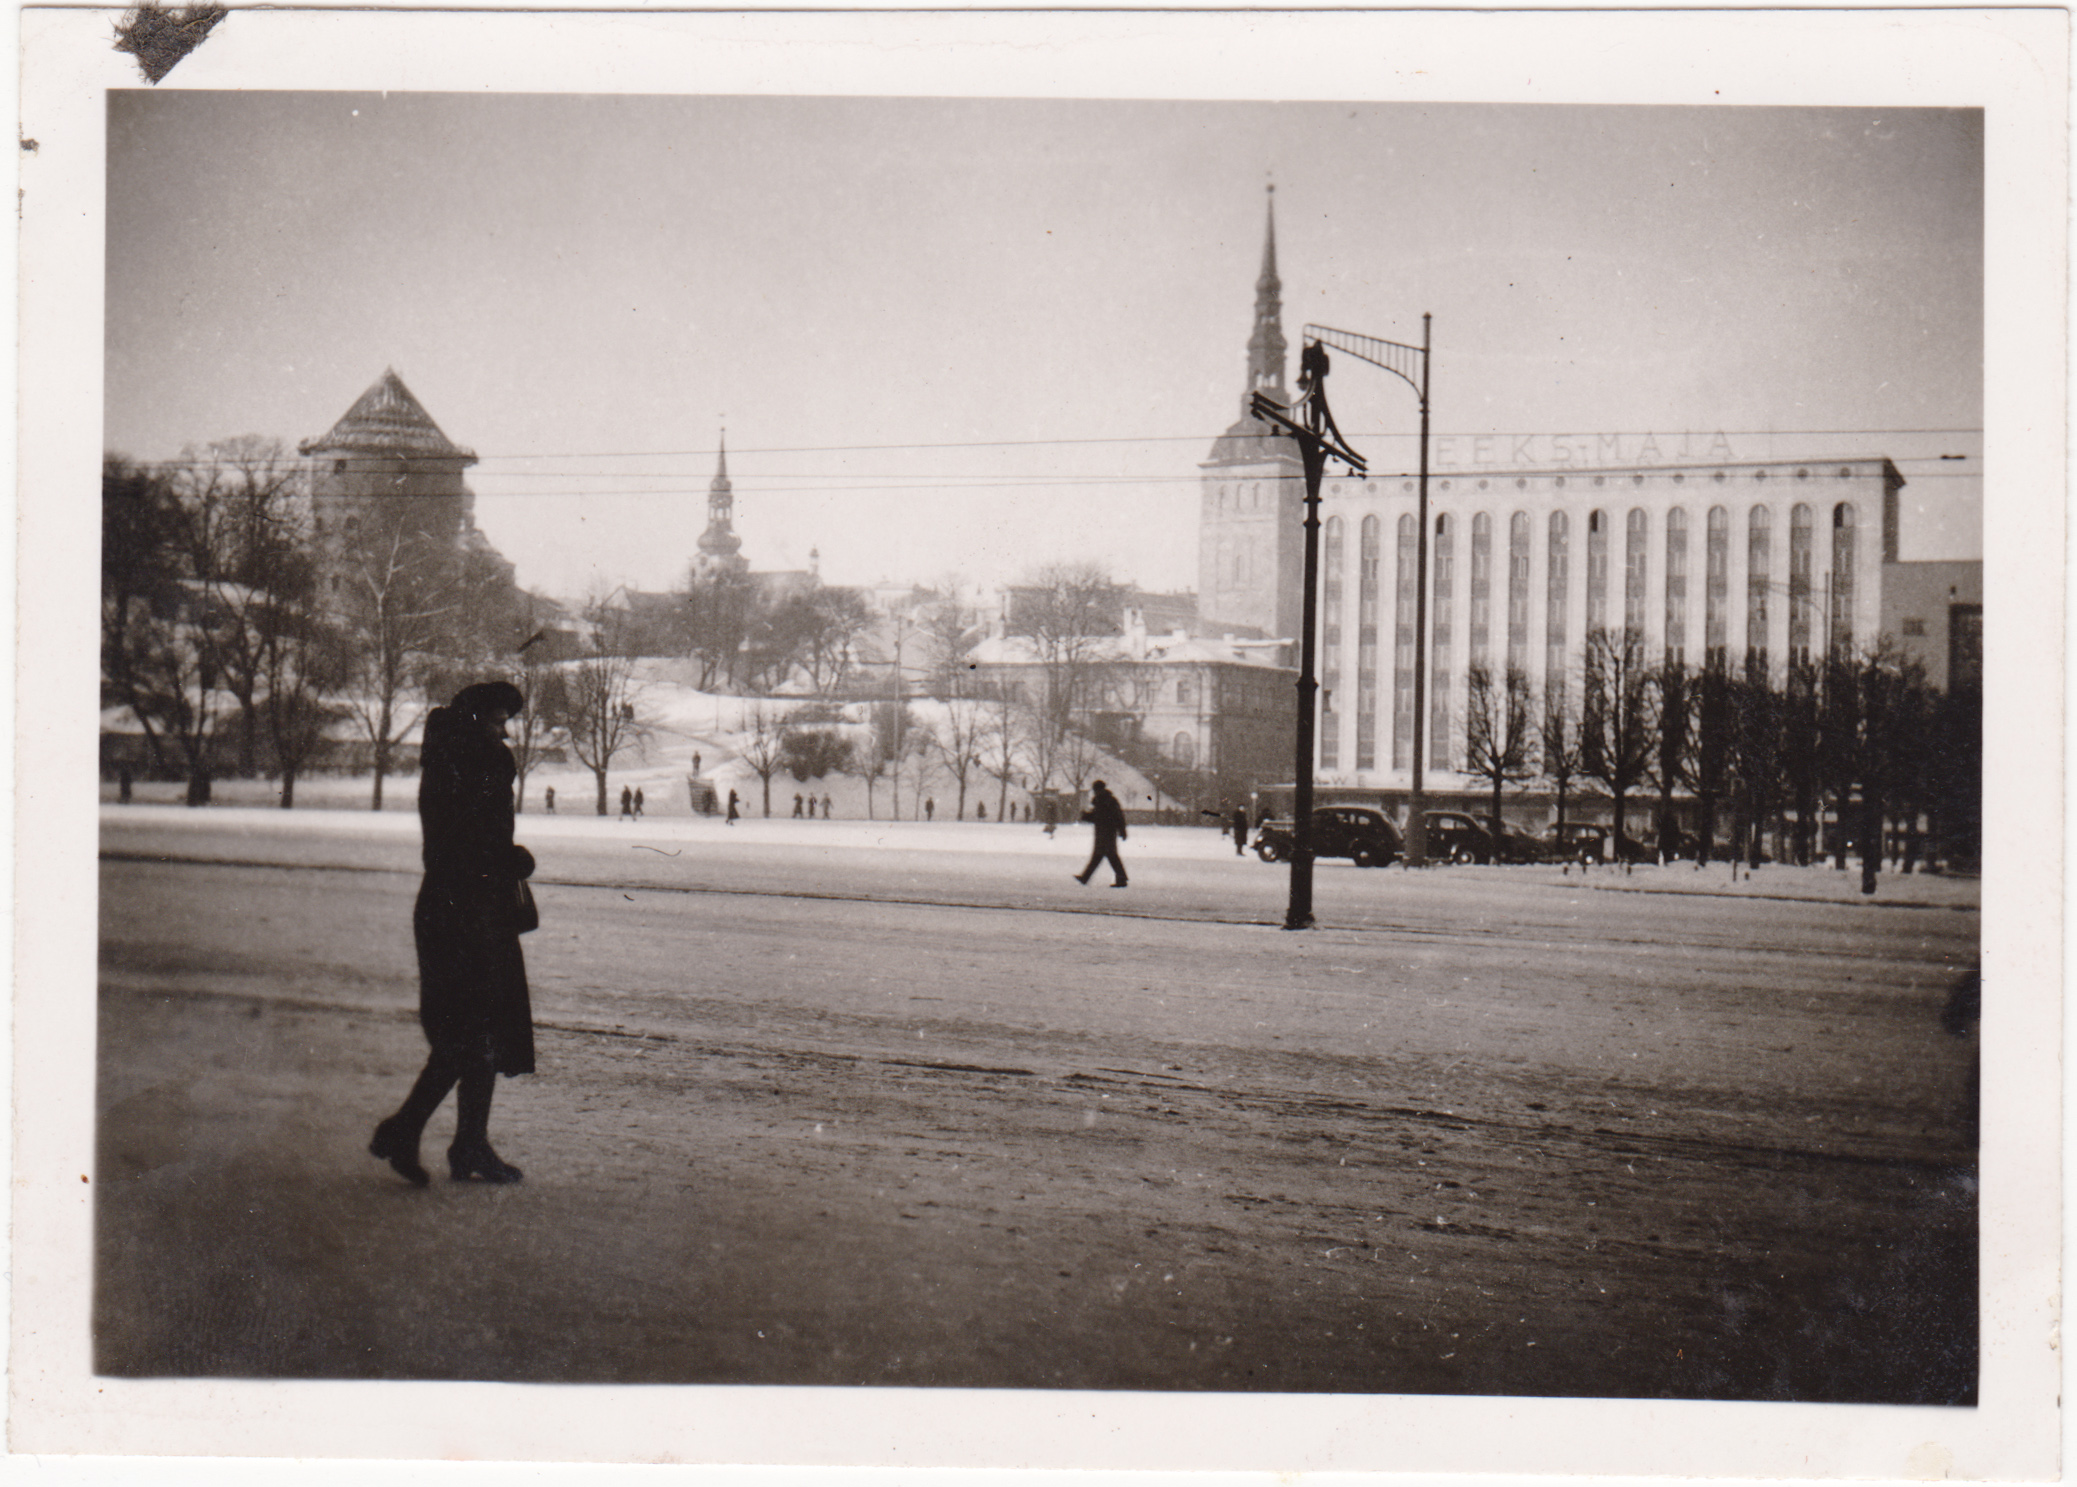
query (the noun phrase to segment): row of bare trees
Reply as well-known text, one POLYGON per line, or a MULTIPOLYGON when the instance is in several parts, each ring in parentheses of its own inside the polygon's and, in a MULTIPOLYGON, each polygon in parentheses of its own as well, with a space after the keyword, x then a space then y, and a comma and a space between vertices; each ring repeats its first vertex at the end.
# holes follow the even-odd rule
POLYGON ((1827 849, 1817 830, 1828 811, 1838 824, 1828 846, 1843 869, 1850 846, 1858 846, 1869 882, 1882 853, 1885 822, 1902 821, 1915 850, 1917 820, 1928 816, 1955 849, 1970 852, 1980 791, 1980 698, 1969 688, 1942 693, 1928 686, 1920 667, 1886 641, 1772 672, 1650 660, 1640 639, 1625 630, 1597 630, 1588 636, 1578 676, 1538 695, 1523 671, 1474 665, 1467 675, 1464 770, 1490 788, 1497 821, 1505 789, 1537 779, 1549 783, 1562 825, 1568 800, 1583 783, 1607 794, 1620 832, 1633 797, 1652 793, 1659 850, 1668 857, 1684 851, 1678 800, 1692 801, 1693 849, 1704 862, 1722 835, 1756 867, 1770 826, 1790 859, 1803 864, 1827 849))
POLYGON ((849 677, 857 660, 853 642, 868 628, 872 615, 860 591, 816 582, 768 588, 744 571, 708 571, 695 566, 680 586, 675 610, 660 620, 654 633, 629 638, 650 652, 681 655, 696 661, 699 690, 765 694, 798 674, 822 697, 835 693, 849 677))

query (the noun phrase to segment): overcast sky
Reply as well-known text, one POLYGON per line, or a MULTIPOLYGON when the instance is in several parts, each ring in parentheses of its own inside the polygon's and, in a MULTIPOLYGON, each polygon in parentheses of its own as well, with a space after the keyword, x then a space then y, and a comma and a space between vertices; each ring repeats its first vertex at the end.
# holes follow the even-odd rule
MULTIPOLYGON (((1197 463, 1239 410, 1269 180, 1273 179, 1290 360, 1308 320, 1410 342, 1432 311, 1437 434, 1559 434, 1723 432, 1735 456, 1890 454, 1907 475, 1905 557, 1979 556, 1984 192, 1980 117, 1970 112, 1767 109, 115 92, 109 105, 106 448, 150 460, 226 435, 321 436, 387 367, 394 367, 452 439, 477 451, 478 522, 531 587, 574 598, 597 582, 671 587, 693 553, 724 422, 745 554, 756 568, 804 567, 813 548, 831 582, 1011 578, 1044 558, 1094 558, 1154 589, 1195 587, 1197 463)), ((1396 379, 1341 358, 1330 383, 1342 427, 1380 471, 1412 466, 1416 404, 1396 379)))

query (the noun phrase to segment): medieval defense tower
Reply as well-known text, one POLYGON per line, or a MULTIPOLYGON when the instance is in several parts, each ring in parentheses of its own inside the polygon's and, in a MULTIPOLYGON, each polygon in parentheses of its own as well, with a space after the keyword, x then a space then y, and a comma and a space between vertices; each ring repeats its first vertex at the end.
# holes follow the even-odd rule
POLYGON ((311 461, 312 514, 320 559, 330 571, 327 587, 338 588, 341 567, 350 562, 395 561, 414 551, 458 552, 485 545, 473 526, 473 499, 462 473, 478 461, 474 452, 450 442, 394 371, 387 369, 325 436, 300 442, 297 451, 311 461))

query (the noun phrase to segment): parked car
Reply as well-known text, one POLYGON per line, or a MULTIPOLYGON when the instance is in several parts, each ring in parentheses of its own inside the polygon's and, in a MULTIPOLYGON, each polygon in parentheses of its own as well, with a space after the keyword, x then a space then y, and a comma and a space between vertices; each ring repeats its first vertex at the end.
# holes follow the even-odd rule
POLYGON ((1466 813, 1451 811, 1431 811, 1424 814, 1425 829, 1424 850, 1429 860, 1468 863, 1489 863, 1495 856, 1492 834, 1484 824, 1466 813))
MULTIPOLYGON (((1382 811, 1368 807, 1334 806, 1317 808, 1312 815, 1312 849, 1315 857, 1350 857, 1358 867, 1384 866, 1398 859, 1404 847, 1398 829, 1382 811)), ((1271 819, 1260 824, 1254 849, 1263 862, 1288 861, 1295 848, 1295 822, 1288 819, 1271 819)))
POLYGON ((1626 836, 1621 838, 1615 849, 1611 849, 1612 827, 1598 823, 1566 822, 1543 839, 1555 858, 1587 862, 1618 861, 1633 863, 1655 863, 1658 859, 1655 850, 1626 836))
POLYGON ((1497 837, 1497 855, 1500 862, 1512 864, 1542 863, 1558 860, 1556 850, 1545 839, 1506 827, 1504 821, 1497 837))

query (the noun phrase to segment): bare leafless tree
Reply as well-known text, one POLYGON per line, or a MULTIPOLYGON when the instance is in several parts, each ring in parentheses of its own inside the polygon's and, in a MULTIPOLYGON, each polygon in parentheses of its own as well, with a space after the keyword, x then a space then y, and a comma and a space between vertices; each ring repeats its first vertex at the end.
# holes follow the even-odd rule
POLYGON ((998 783, 997 820, 1007 819, 1007 794, 1010 783, 1027 768, 1027 747, 1031 732, 1028 715, 1020 694, 1011 683, 1000 681, 991 686, 985 706, 985 720, 978 751, 986 773, 998 783))
POLYGON ((640 688, 635 680, 633 658, 615 652, 604 600, 596 596, 586 605, 586 616, 594 626, 594 654, 561 667, 561 715, 551 720, 560 727, 578 761, 594 773, 596 786, 595 809, 599 816, 608 816, 608 774, 613 761, 622 751, 640 743, 649 733, 639 711, 640 688))
POLYGON ((739 739, 736 752, 757 774, 761 782, 763 816, 770 817, 770 781, 785 766, 790 725, 784 711, 759 703, 751 708, 747 721, 748 726, 739 739))
POLYGON ((938 737, 939 752, 946 772, 955 782, 957 791, 955 819, 965 820, 969 780, 980 775, 992 720, 992 707, 984 698, 961 696, 947 701, 945 724, 938 737))
POLYGON ((1655 676, 1646 660, 1643 639, 1630 629, 1595 628, 1587 637, 1583 668, 1583 691, 1581 715, 1583 773, 1602 784, 1612 797, 1614 825, 1619 837, 1625 833, 1626 798, 1646 779, 1658 739, 1655 676))
POLYGON ((1098 563, 1052 563, 1035 569, 1027 583, 1013 591, 1009 623, 1013 631, 1030 637, 1042 677, 1038 711, 1045 738, 1042 749, 1047 776, 1057 768, 1077 785, 1087 776, 1086 746, 1067 742, 1100 696, 1116 650, 1123 590, 1098 563))
POLYGON ((1495 832, 1503 829, 1501 813, 1504 787, 1531 778, 1536 774, 1534 691, 1524 669, 1510 665, 1498 678, 1486 662, 1475 662, 1468 668, 1465 731, 1466 751, 1465 772, 1489 783, 1492 795, 1491 819, 1495 832))

